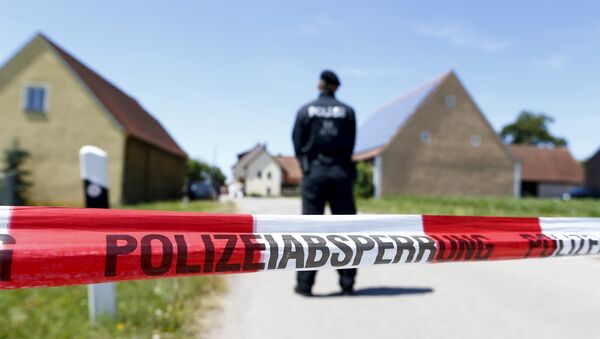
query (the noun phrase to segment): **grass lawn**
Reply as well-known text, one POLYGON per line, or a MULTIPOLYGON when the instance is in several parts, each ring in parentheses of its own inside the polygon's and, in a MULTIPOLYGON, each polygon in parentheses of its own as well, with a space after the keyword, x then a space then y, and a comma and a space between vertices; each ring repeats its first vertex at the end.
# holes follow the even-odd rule
MULTIPOLYGON (((193 336, 192 332, 199 330, 193 318, 210 306, 200 301, 206 300, 223 289, 223 282, 221 277, 193 277, 136 281, 117 283, 117 316, 115 320, 102 319, 97 326, 91 326, 88 319, 87 286, 76 286, 0 291, 0 338, 150 338, 156 333, 162 338, 179 338, 193 336)), ((131 209, 155 209, 184 211, 233 212, 233 205, 206 201, 199 201, 186 204, 178 202, 164 202, 124 207, 131 209)))
POLYGON ((423 214, 454 215, 505 216, 586 217, 600 217, 600 200, 588 200, 588 199, 565 201, 554 199, 547 199, 525 198, 521 199, 505 198, 454 197, 418 197, 403 196, 378 199, 358 199, 358 209, 363 213, 423 214))
POLYGON ((156 202, 122 207, 125 209, 159 210, 178 211, 204 212, 219 213, 232 213, 235 208, 233 203, 229 202, 225 203, 221 203, 213 201, 201 201, 193 201, 185 203, 178 201, 156 202))

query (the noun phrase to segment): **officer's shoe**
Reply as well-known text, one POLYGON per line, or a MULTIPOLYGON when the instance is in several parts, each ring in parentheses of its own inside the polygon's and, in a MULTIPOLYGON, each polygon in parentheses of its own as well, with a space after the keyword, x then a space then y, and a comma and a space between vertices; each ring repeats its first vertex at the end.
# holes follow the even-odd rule
POLYGON ((296 286, 294 289, 294 291, 295 293, 305 297, 311 297, 312 295, 312 293, 310 289, 303 288, 299 286, 296 286))
POLYGON ((348 287, 350 288, 343 288, 341 293, 343 297, 344 296, 354 296, 356 294, 353 287, 348 287))

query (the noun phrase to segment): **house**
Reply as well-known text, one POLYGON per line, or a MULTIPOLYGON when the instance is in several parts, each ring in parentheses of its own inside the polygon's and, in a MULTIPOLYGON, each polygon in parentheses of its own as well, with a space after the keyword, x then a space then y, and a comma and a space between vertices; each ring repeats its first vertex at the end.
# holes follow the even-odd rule
POLYGON ((247 169, 249 164, 253 160, 259 155, 266 152, 266 145, 261 144, 257 144, 252 148, 241 153, 237 154, 238 161, 233 167, 233 175, 234 181, 245 183, 247 174, 247 169))
POLYGON ((375 196, 404 195, 458 195, 481 196, 518 196, 519 184, 519 166, 454 72, 448 72, 386 104, 370 116, 358 130, 354 160, 373 163, 375 196))
POLYGON ((575 188, 584 184, 584 171, 582 166, 574 159, 569 151, 566 147, 546 148, 542 148, 532 145, 511 145, 510 150, 519 161, 521 165, 521 188, 522 196, 547 197, 559 197, 575 188))
POLYGON ((296 195, 300 193, 300 186, 303 174, 298 159, 294 156, 285 156, 279 155, 275 157, 275 158, 283 172, 283 179, 281 183, 281 195, 296 195))
POLYGON ((585 166, 585 174, 586 176, 585 181, 585 185, 590 188, 600 191, 600 149, 590 159, 586 161, 585 166))
POLYGON ((238 155, 238 161, 233 167, 233 180, 244 184, 246 194, 254 196, 276 196, 297 194, 302 176, 302 172, 298 161, 295 157, 287 156, 273 156, 267 150, 266 145, 262 144, 258 144, 249 150, 238 155))
POLYGON ((18 139, 22 147, 32 153, 27 165, 32 185, 28 192, 29 201, 36 204, 67 205, 82 205, 84 200, 82 183, 80 178, 78 152, 83 145, 94 145, 108 152, 110 200, 112 204, 131 203, 180 197, 183 183, 186 154, 160 123, 134 99, 43 35, 39 34, 32 39, 0 69, 0 150, 7 149, 14 139, 18 139))

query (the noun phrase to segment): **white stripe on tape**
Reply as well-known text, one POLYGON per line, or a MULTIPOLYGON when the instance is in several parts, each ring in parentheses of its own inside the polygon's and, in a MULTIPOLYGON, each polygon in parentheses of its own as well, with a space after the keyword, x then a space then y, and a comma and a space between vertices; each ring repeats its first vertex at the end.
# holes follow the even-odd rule
POLYGON ((600 233, 600 218, 554 218, 540 217, 539 222, 543 233, 575 233, 577 234, 582 233, 600 233))
POLYGON ((402 233, 418 235, 423 234, 423 224, 421 215, 362 215, 304 215, 300 217, 292 215, 255 215, 255 233, 346 233, 365 232, 375 234, 402 233))
MULTIPOLYGON (((10 218, 11 208, 10 206, 0 206, 0 234, 9 234, 9 222, 10 218)), ((3 245, 2 241, 1 243, 0 241, 0 249, 2 249, 3 245)))
POLYGON ((305 233, 273 233, 271 234, 257 234, 262 243, 268 243, 267 249, 262 252, 261 262, 265 263, 265 269, 290 270, 311 270, 329 268, 344 268, 368 266, 379 264, 418 263, 425 263, 433 260, 435 253, 435 242, 424 235, 375 234, 355 233, 334 234, 316 233, 309 234, 305 233))
MULTIPOLYGON (((270 234, 270 239, 276 243, 275 247, 262 253, 263 262, 270 263, 269 267, 273 270, 272 260, 274 255, 279 259, 285 256, 285 252, 288 247, 284 242, 283 237, 298 239, 297 245, 302 247, 302 252, 310 253, 308 244, 304 238, 312 235, 322 238, 324 233, 329 237, 337 235, 345 235, 337 239, 352 253, 357 253, 356 244, 348 240, 347 235, 360 234, 363 238, 368 235, 389 235, 400 234, 412 236, 425 236, 421 215, 304 215, 300 217, 293 215, 254 215, 255 225, 255 234, 270 234)), ((379 254, 376 250, 368 250, 361 253, 362 259, 358 265, 352 267, 373 265, 379 254)), ((429 254, 421 256, 417 255, 409 256, 408 251, 403 251, 401 258, 397 258, 395 262, 425 262, 429 254)), ((344 253, 327 238, 326 244, 320 245, 329 249, 330 255, 342 258, 350 254, 344 253)), ((276 269, 295 269, 297 264, 296 260, 286 261, 287 265, 277 265, 276 269)), ((328 261, 322 268, 335 268, 328 261)), ((395 249, 398 245, 388 240, 390 245, 395 249)), ((415 245, 418 253, 420 245, 415 245)), ((383 256, 381 259, 392 259, 383 256)), ((308 270, 312 268, 304 267, 308 270)))
POLYGON ((600 218, 552 218, 540 217, 539 221, 542 232, 547 236, 555 240, 557 246, 552 256, 569 256, 578 255, 595 254, 600 251, 600 245, 599 241, 600 235, 600 218))

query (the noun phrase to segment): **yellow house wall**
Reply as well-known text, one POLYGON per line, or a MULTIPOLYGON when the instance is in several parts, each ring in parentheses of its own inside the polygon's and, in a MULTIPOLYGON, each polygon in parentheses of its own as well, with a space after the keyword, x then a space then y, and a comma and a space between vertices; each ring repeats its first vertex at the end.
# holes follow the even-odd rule
POLYGON ((94 145, 108 152, 109 170, 110 200, 112 204, 120 204, 122 181, 125 137, 115 122, 102 109, 84 86, 51 50, 38 40, 8 65, 10 77, 0 77, 0 150, 4 150, 11 144, 13 139, 18 138, 21 146, 30 152, 31 156, 26 166, 31 173, 29 179, 32 183, 27 195, 30 202, 36 204, 81 206, 84 202, 83 189, 79 169, 79 149, 85 145, 94 145), (28 84, 42 84, 49 87, 49 109, 46 115, 26 113, 23 109, 23 97, 24 87, 28 84))

